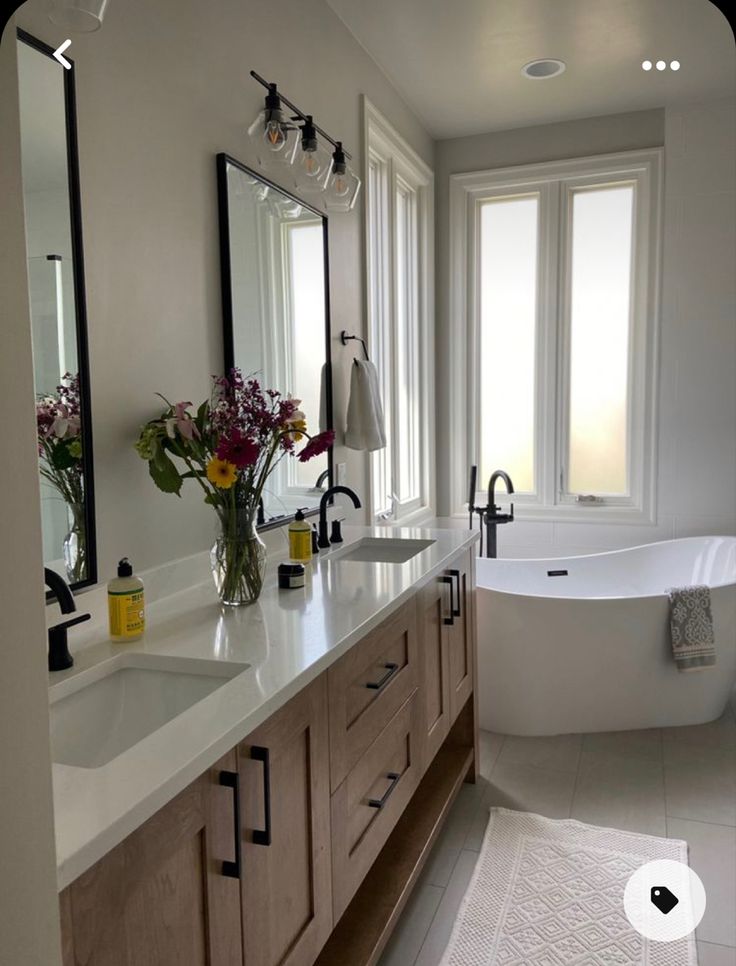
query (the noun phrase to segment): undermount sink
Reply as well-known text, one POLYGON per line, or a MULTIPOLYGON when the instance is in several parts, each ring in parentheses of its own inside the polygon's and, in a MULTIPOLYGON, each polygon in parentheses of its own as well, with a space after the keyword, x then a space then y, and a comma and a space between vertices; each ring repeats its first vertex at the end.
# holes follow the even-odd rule
POLYGON ((394 563, 405 563, 417 554, 433 545, 437 541, 429 539, 388 538, 363 538, 339 554, 339 561, 352 561, 394 563))
POLYGON ((96 769, 106 764, 247 669, 250 665, 195 659, 131 653, 123 654, 50 688, 50 721, 52 760, 56 763, 96 769))

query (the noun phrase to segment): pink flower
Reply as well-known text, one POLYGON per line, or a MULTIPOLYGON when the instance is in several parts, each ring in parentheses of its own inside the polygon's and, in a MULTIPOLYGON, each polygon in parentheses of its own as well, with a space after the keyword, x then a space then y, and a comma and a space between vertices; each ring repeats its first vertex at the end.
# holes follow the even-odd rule
POLYGON ((305 462, 322 453, 326 452, 333 443, 335 438, 335 434, 334 430, 328 430, 311 438, 304 448, 301 451, 298 456, 299 462, 305 462))
POLYGON ((196 425, 186 409, 193 404, 190 402, 179 402, 174 406, 175 415, 166 420, 166 430, 168 437, 174 439, 176 429, 185 440, 191 440, 200 435, 196 425))
POLYGON ((259 445, 236 428, 233 428, 228 436, 222 438, 219 443, 216 454, 218 459, 228 461, 240 469, 253 464, 257 461, 260 451, 259 445))

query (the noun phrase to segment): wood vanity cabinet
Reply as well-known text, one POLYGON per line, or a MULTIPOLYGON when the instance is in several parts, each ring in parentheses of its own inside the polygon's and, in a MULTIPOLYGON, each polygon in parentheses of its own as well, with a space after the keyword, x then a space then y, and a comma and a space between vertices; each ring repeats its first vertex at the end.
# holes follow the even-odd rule
POLYGON ((449 670, 450 722, 454 722, 473 691, 475 655, 475 618, 474 613, 475 601, 474 558, 470 552, 466 552, 446 571, 453 582, 453 623, 446 626, 449 670))
POLYGON ((242 916, 245 966, 311 966, 332 930, 332 900, 328 723, 326 674, 322 674, 265 722, 237 748, 241 793, 241 829, 243 856, 242 891, 242 916))
POLYGON ((64 890, 60 896, 63 966, 242 966, 239 880, 222 874, 223 861, 234 862, 234 789, 220 783, 220 771, 235 775, 236 757, 233 750, 64 890))

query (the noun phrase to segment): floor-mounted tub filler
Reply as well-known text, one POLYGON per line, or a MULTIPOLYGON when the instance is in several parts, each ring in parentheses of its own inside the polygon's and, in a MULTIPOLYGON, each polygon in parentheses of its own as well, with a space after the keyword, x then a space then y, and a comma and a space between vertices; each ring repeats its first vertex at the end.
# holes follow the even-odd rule
POLYGON ((611 552, 557 559, 477 559, 479 695, 480 728, 505 734, 536 735, 639 729, 706 723, 722 715, 736 683, 736 537, 713 536, 672 540, 611 552), (716 645, 716 666, 683 673, 675 668, 670 637, 668 588, 702 584, 710 586, 716 645))

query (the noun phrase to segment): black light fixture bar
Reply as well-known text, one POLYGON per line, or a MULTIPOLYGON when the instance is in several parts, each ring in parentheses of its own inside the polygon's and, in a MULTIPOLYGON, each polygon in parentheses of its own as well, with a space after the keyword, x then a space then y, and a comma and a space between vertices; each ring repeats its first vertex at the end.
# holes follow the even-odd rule
MULTIPOLYGON (((283 94, 277 85, 278 98, 285 104, 303 121, 307 121, 307 115, 283 94)), ((327 141, 337 149, 339 142, 332 138, 327 132, 314 122, 312 122, 315 130, 327 141)), ((250 70, 250 75, 267 90, 271 88, 271 84, 254 70, 250 70)), ((343 153, 348 160, 352 159, 351 154, 343 148, 343 153)))

